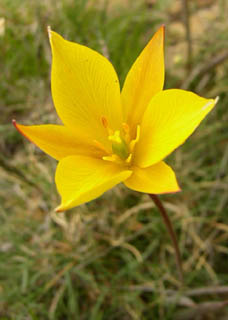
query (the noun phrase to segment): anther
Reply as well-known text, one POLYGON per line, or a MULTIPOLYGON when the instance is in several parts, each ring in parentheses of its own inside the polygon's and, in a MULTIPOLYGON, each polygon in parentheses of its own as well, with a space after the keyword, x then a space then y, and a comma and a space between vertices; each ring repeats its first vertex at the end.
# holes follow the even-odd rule
POLYGON ((113 130, 109 127, 108 121, 106 117, 102 116, 101 118, 101 122, 103 126, 107 131, 108 135, 112 135, 113 134, 113 130))
POLYGON ((99 141, 95 140, 93 140, 94 143, 97 148, 98 146, 98 148, 106 153, 108 153, 108 152, 105 148, 99 141))
POLYGON ((103 115, 101 118, 102 125, 105 126, 103 127, 107 129, 108 128, 108 124, 107 117, 106 119, 103 115))
POLYGON ((128 143, 130 142, 130 129, 128 124, 126 123, 122 123, 122 126, 124 134, 125 141, 128 143))
POLYGON ((130 129, 128 124, 126 123, 122 123, 123 131, 124 129, 125 134, 128 134, 130 129))

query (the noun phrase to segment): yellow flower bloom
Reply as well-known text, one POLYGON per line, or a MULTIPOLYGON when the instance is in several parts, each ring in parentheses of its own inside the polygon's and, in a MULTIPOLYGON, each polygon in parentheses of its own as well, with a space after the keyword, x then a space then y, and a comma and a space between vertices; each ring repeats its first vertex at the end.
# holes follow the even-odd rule
POLYGON ((163 25, 155 34, 134 63, 127 76, 121 93, 117 75, 111 63, 104 57, 98 53, 86 47, 66 40, 53 31, 49 31, 53 59, 52 64, 51 83, 53 100, 58 114, 64 125, 48 125, 26 126, 14 123, 17 129, 26 137, 48 154, 59 161, 56 172, 55 181, 62 200, 60 206, 55 210, 62 211, 92 200, 96 198, 117 184, 123 182, 128 188, 141 192, 156 194, 176 192, 180 191, 174 172, 163 160, 168 155, 188 138, 215 104, 217 99, 205 99, 191 92, 175 89, 163 90, 164 78, 164 55, 163 51, 164 33, 163 25))

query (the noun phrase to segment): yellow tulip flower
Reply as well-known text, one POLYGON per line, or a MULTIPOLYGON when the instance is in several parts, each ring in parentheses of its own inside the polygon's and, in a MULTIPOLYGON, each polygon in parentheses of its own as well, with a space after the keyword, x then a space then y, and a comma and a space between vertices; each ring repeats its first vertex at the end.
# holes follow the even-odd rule
POLYGON ((118 78, 112 65, 104 56, 89 48, 66 40, 56 33, 49 29, 49 34, 52 51, 52 62, 51 85, 54 104, 63 125, 45 125, 25 126, 14 123, 15 128, 45 152, 59 161, 56 171, 55 181, 62 200, 56 211, 63 211, 95 199, 109 189, 122 181, 128 188, 141 192, 152 194, 172 193, 180 191, 174 171, 162 160, 167 156, 190 136, 203 119, 216 103, 216 99, 205 99, 191 92, 177 89, 163 90, 164 78, 164 27, 161 26, 136 60, 128 73, 121 92, 118 78))

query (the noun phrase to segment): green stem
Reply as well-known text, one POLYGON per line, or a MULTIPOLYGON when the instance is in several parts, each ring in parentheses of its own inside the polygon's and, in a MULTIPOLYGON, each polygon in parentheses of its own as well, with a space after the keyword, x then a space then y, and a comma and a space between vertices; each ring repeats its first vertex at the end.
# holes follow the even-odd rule
POLYGON ((159 210, 161 214, 166 227, 169 234, 175 250, 176 261, 178 269, 181 282, 183 283, 183 272, 181 256, 178 244, 176 235, 171 222, 165 208, 164 207, 159 197, 153 194, 148 194, 155 204, 159 210))

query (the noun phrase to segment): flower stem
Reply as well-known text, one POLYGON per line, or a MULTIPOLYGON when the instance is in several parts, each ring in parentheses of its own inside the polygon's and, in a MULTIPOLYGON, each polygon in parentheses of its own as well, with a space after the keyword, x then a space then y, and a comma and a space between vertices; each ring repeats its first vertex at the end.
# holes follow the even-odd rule
POLYGON ((169 234, 174 247, 176 259, 176 261, 178 269, 181 282, 183 283, 183 273, 181 256, 178 244, 176 235, 171 222, 165 208, 164 207, 159 197, 154 194, 148 194, 155 204, 159 210, 161 214, 166 227, 169 234))

